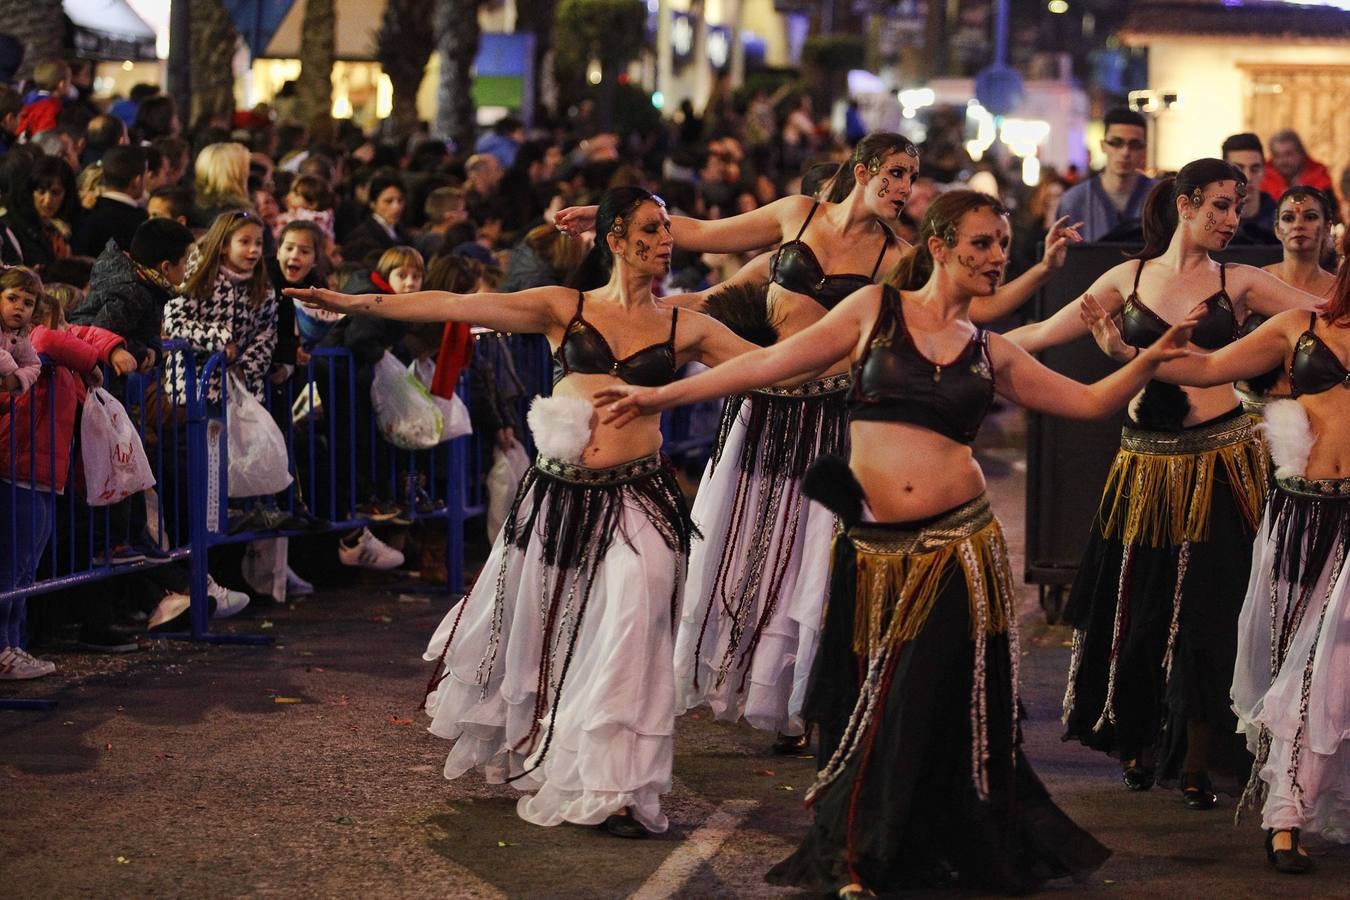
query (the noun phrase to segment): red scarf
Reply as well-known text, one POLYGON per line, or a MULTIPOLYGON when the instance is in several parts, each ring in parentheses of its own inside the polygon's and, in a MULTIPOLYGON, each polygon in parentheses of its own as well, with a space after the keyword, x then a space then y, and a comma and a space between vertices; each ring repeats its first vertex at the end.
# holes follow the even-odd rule
MULTIPOLYGON (((446 322, 444 326, 430 393, 444 399, 454 397, 461 373, 472 358, 472 337, 469 324, 457 322, 446 322)), ((370 278, 373 285, 382 292, 395 293, 387 281, 377 272, 372 272, 370 278)))

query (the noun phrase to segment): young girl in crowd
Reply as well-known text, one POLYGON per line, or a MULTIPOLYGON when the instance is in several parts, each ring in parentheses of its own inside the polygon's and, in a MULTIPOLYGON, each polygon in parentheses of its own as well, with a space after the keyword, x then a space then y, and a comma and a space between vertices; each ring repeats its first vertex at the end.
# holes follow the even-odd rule
MULTIPOLYGON (((318 223, 302 219, 297 219, 286 224, 277 232, 278 249, 276 257, 268 262, 273 285, 279 290, 289 287, 327 287, 327 267, 328 237, 318 223)), ((296 301, 281 301, 293 309, 299 345, 296 355, 297 365, 308 364, 309 353, 343 317, 341 314, 306 308, 296 301)))
MULTIPOLYGON (((136 370, 137 363, 117 334, 92 326, 67 326, 59 300, 44 296, 40 279, 31 270, 15 267, 0 274, 0 312, 6 337, 22 333, 30 354, 45 353, 54 364, 50 378, 24 383, 34 388, 0 405, 0 532, 7 535, 0 557, 0 593, 31 586, 52 531, 56 496, 63 494, 68 480, 75 428, 78 422, 77 407, 86 397, 85 382, 100 383, 99 362, 107 362, 119 376, 136 370)), ((32 657, 22 648, 27 598, 21 595, 0 601, 0 679, 15 680, 37 678, 55 672, 55 664, 32 657)))
POLYGON ((278 215, 276 222, 276 235, 279 242, 282 238, 282 233, 291 222, 308 221, 320 228, 331 244, 334 238, 333 195, 326 181, 315 175, 300 175, 293 181, 285 198, 285 211, 278 215))

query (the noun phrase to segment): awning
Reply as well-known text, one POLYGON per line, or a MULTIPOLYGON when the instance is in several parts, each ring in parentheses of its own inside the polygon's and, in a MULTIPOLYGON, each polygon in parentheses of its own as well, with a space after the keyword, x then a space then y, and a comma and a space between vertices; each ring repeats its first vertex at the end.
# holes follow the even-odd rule
POLYGON ((156 60, 156 34, 124 0, 63 0, 63 10, 71 26, 69 43, 80 57, 90 59, 117 60, 156 60))

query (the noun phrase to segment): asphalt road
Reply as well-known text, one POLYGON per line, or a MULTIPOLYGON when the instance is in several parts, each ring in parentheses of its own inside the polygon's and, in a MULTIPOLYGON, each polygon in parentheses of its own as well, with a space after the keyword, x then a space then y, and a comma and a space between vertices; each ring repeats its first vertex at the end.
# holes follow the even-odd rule
MULTIPOLYGON (((513 791, 470 776, 448 783, 440 775, 447 745, 426 733, 417 707, 428 672, 419 652, 449 602, 445 595, 376 583, 326 590, 300 604, 228 623, 229 629, 275 635, 271 648, 209 647, 162 643, 123 658, 53 653, 61 672, 39 682, 0 685, 3 694, 55 698, 61 705, 52 712, 0 712, 0 864, 6 897, 756 897, 789 895, 762 882, 763 871, 791 850, 809 819, 800 801, 813 773, 813 760, 768 757, 768 736, 692 713, 677 724, 674 790, 664 799, 671 831, 647 841, 622 841, 583 827, 537 828, 516 818, 513 791)), ((1052 884, 1046 892, 1088 897, 1350 897, 1350 847, 1312 844, 1318 870, 1300 879, 1277 875, 1265 865, 1257 825, 1233 826, 1231 797, 1210 813, 1191 812, 1171 790, 1128 795, 1119 784, 1114 762, 1059 740, 1058 710, 1068 656, 1064 631, 1038 627, 1034 590, 1025 591, 1023 615, 1031 630, 1023 661, 1027 754, 1061 806, 1116 853, 1086 884, 1052 884)), ((1015 554, 1020 553, 1022 486, 1018 419, 1004 415, 987 432, 980 451, 1015 554)))

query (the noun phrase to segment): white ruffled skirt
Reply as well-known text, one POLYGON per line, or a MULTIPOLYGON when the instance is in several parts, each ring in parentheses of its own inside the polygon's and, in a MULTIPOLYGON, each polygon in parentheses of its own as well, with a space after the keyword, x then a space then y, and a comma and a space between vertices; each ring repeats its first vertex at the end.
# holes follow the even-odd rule
POLYGON ((509 781, 528 794, 518 801, 518 815, 535 825, 596 824, 630 806, 637 821, 655 833, 668 828, 659 797, 671 787, 674 704, 671 611, 678 575, 685 562, 678 537, 684 526, 654 517, 652 496, 668 497, 673 478, 663 469, 645 477, 646 486, 631 491, 632 484, 595 488, 563 483, 532 468, 523 482, 512 515, 497 538, 482 574, 469 595, 449 612, 432 637, 424 658, 440 662, 438 678, 425 703, 432 733, 453 742, 443 774, 451 780, 478 766, 491 784, 509 781))
POLYGON ((847 422, 838 378, 824 380, 834 391, 809 397, 755 394, 728 411, 718 455, 707 465, 691 513, 703 537, 693 542, 675 649, 678 714, 707 703, 719 720, 734 721, 743 718, 755 728, 799 736, 807 727, 801 714, 820 633, 829 580, 830 550, 836 523, 833 513, 801 494, 801 479, 810 463, 825 453, 842 454, 847 422))
POLYGON ((1239 642, 1232 697, 1239 724, 1257 761, 1243 803, 1262 808, 1263 828, 1298 828, 1341 842, 1350 842, 1350 656, 1350 567, 1345 559, 1350 542, 1350 479, 1318 481, 1282 477, 1271 497, 1256 540, 1249 588, 1239 622, 1239 642))

